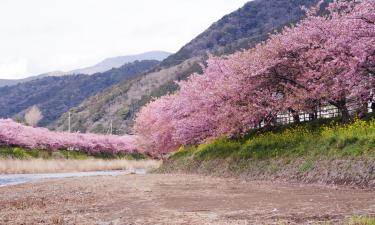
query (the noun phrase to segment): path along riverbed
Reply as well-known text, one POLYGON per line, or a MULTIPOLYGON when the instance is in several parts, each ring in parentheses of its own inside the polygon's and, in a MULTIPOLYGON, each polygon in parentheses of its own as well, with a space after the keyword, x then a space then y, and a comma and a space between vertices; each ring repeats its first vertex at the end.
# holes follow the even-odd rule
POLYGON ((349 217, 355 215, 362 215, 375 216, 375 190, 358 190, 346 188, 336 188, 320 186, 250 181, 231 178, 218 178, 195 175, 173 174, 141 174, 122 175, 104 176, 78 177, 34 181, 29 183, 0 187, 0 224, 321 224, 325 221, 331 221, 331 224, 340 224, 349 217))

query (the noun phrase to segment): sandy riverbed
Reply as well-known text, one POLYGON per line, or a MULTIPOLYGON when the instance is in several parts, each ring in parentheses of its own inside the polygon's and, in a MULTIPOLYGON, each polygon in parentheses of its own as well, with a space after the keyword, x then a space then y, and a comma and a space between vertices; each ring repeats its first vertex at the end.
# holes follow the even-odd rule
POLYGON ((246 182, 242 180, 225 178, 215 178, 192 175, 168 175, 149 174, 145 175, 123 175, 115 177, 101 177, 69 178, 43 181, 0 188, 0 224, 131 224, 280 224, 284 221, 288 221, 292 224, 307 224, 312 221, 316 222, 330 220, 336 224, 347 216, 375 214, 375 191, 330 188, 313 186, 284 184, 275 184, 267 182, 246 182))

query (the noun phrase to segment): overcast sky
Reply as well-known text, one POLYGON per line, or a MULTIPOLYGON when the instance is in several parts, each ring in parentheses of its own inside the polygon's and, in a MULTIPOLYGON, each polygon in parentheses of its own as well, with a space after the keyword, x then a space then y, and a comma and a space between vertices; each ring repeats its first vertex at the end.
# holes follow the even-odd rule
POLYGON ((160 50, 175 52, 181 47, 223 16, 243 6, 249 0, 0 0, 0 78, 15 79, 57 70, 66 71, 92 65, 108 57, 140 53, 153 50, 160 50))

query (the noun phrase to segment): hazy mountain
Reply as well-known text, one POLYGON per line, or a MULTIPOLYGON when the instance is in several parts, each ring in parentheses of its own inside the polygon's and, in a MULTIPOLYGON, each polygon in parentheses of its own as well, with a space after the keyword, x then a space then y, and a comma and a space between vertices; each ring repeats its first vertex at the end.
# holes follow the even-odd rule
POLYGON ((71 108, 79 105, 82 101, 91 96, 104 89, 122 81, 132 78, 145 72, 153 68, 161 62, 154 60, 144 60, 126 64, 119 68, 112 69, 103 73, 97 73, 93 75, 83 75, 50 76, 11 86, 0 87, 0 118, 15 117, 22 118, 23 115, 31 106, 36 105, 42 110, 43 118, 39 125, 46 125, 54 121, 71 108))
MULTIPOLYGON (((72 109, 73 115, 72 119, 73 125, 73 129, 85 132, 94 132, 99 133, 104 132, 108 129, 109 121, 113 121, 114 130, 117 134, 130 133, 132 129, 133 121, 137 111, 154 97, 161 96, 176 90, 178 86, 173 82, 176 80, 186 79, 191 73, 200 71, 199 63, 203 62, 208 52, 216 54, 227 54, 242 49, 250 48, 262 41, 266 40, 270 33, 283 27, 295 23, 304 17, 304 13, 301 9, 301 6, 312 6, 320 0, 254 0, 246 4, 241 8, 234 12, 225 16, 211 26, 205 31, 183 47, 181 50, 165 59, 158 68, 140 77, 122 82, 95 95, 87 99, 80 105, 72 109)), ((67 124, 65 123, 67 116, 65 113, 61 118, 49 127, 59 130, 65 129, 67 124)))
POLYGON ((120 56, 106 59, 93 66, 85 68, 74 70, 66 73, 69 74, 86 74, 91 75, 95 73, 102 72, 109 70, 113 68, 117 68, 127 63, 133 62, 137 60, 139 61, 144 60, 154 60, 161 61, 168 57, 168 56, 172 54, 167 52, 161 51, 152 51, 148 52, 136 55, 120 56))
POLYGON ((59 71, 56 71, 52 72, 46 73, 39 75, 33 76, 21 79, 0 79, 0 87, 5 86, 10 86, 15 85, 19 83, 22 83, 30 81, 37 79, 38 79, 50 76, 61 76, 65 74, 65 72, 59 71))
POLYGON ((39 75, 29 77, 22 79, 0 79, 0 87, 6 86, 10 86, 42 78, 50 76, 59 76, 77 74, 86 74, 91 75, 96 73, 103 72, 107 71, 113 68, 118 68, 122 66, 127 63, 131 63, 136 61, 149 60, 154 60, 161 61, 168 57, 171 53, 166 52, 162 51, 151 51, 144 53, 135 55, 121 56, 116 57, 108 58, 93 66, 85 68, 79 69, 74 70, 69 72, 57 71, 46 73, 39 75))

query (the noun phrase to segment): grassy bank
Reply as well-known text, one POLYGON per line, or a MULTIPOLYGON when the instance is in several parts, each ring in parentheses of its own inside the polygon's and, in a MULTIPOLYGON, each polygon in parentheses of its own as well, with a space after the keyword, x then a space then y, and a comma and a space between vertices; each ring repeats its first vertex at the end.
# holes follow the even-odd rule
POLYGON ((375 218, 373 217, 364 217, 359 216, 355 217, 352 217, 347 220, 345 224, 350 225, 374 225, 375 223, 375 218))
POLYGON ((255 130, 248 134, 245 138, 236 140, 224 138, 215 140, 205 144, 182 148, 170 157, 159 171, 166 172, 174 171, 187 172, 195 172, 209 174, 245 176, 253 178, 272 178, 300 180, 308 182, 316 182, 338 184, 352 184, 358 186, 368 186, 375 187, 375 119, 371 116, 365 119, 358 120, 346 125, 339 124, 337 120, 323 119, 311 122, 277 127, 270 130, 265 129, 255 130))
POLYGON ((99 171, 106 170, 118 170, 142 168, 144 169, 151 170, 158 168, 160 164, 158 161, 150 160, 141 155, 136 154, 132 155, 114 155, 102 154, 90 155, 82 152, 63 150, 64 151, 51 152, 43 150, 38 150, 26 149, 15 147, 0 147, 0 174, 39 173, 73 172, 99 171))

